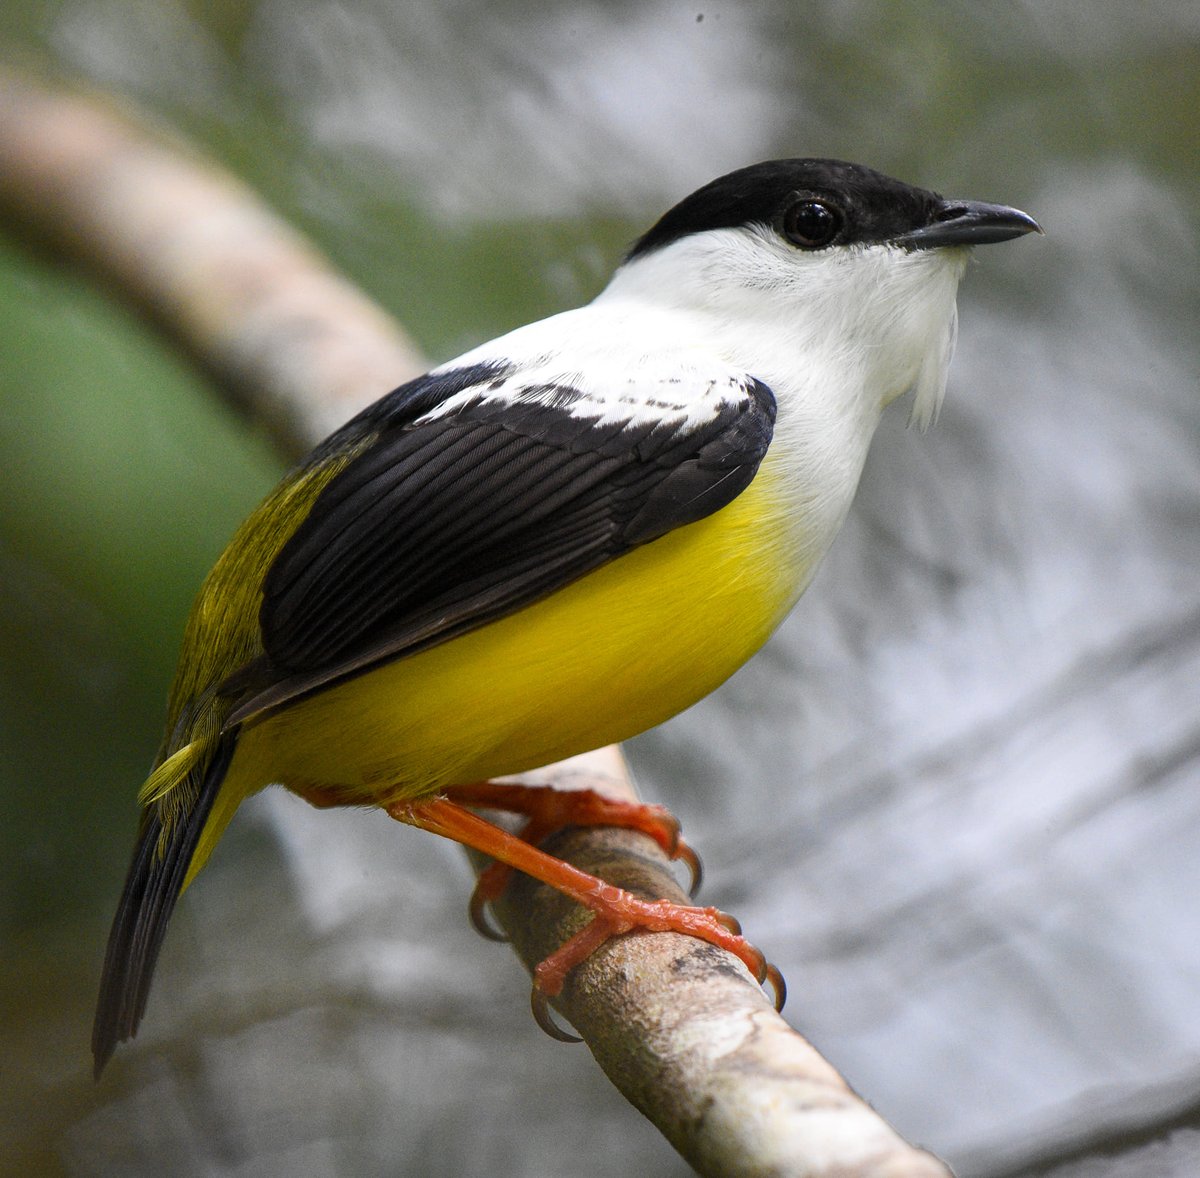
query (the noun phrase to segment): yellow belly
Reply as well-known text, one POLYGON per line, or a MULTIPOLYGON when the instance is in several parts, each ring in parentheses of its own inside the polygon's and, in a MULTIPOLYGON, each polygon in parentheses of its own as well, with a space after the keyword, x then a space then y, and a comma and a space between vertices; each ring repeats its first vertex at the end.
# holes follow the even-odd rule
POLYGON ((346 801, 387 802, 429 794, 444 786, 520 772, 638 734, 690 706, 726 679, 763 644, 801 592, 812 570, 792 538, 796 522, 787 520, 766 470, 727 508, 634 551, 518 613, 419 654, 388 664, 251 723, 243 730, 227 783, 241 797, 271 782, 336 789, 346 801))

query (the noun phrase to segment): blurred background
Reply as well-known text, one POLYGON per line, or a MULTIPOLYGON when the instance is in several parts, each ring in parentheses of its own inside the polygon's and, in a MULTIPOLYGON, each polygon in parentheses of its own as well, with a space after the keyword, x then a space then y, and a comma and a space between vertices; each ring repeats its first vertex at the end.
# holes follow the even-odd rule
MULTIPOLYGON (((1197 234, 1200 198, 1200 10, 1192 0, 911 4, 374 0, 7 0, 0 11, 2 50, 24 67, 84 79, 132 102, 244 178, 407 326, 433 360, 594 295, 631 239, 677 199, 719 173, 774 155, 827 155, 856 160, 947 194, 1015 204, 1039 218, 1048 236, 981 251, 962 286, 960 343, 941 424, 924 437, 888 413, 846 530, 802 604, 764 652, 711 699, 628 748, 644 794, 679 813, 710 872, 704 900, 734 912, 791 983, 791 1018, 903 1134, 945 1156, 964 1178, 1200 1173, 1200 425, 1197 234)), ((528 1019, 527 978, 511 954, 476 938, 463 918, 470 874, 457 850, 371 814, 320 813, 270 792, 246 807, 172 924, 143 1031, 94 1087, 86 1044, 104 940, 132 841, 135 793, 153 753, 183 617, 202 575, 284 464, 149 325, 90 280, 0 224, 0 1059, 0 1167, 8 1174, 681 1176, 689 1171, 578 1049, 551 1043, 528 1019)))

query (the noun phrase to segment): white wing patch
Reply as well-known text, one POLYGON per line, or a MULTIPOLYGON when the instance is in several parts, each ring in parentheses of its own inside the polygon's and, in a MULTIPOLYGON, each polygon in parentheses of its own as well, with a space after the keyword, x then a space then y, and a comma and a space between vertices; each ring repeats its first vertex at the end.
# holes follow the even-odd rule
POLYGON ((480 401, 550 406, 591 426, 637 426, 661 424, 688 431, 714 420, 723 406, 747 401, 753 380, 696 343, 690 346, 677 342, 692 335, 690 322, 680 323, 675 316, 590 305, 526 326, 471 351, 433 370, 435 374, 471 365, 491 363, 508 367, 508 373, 487 384, 474 386, 445 400, 418 420, 433 420, 480 401))

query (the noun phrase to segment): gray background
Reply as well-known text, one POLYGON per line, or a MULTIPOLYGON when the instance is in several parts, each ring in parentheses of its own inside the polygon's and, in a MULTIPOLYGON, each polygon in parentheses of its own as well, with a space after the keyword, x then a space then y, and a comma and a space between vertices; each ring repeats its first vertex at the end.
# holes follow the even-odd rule
MULTIPOLYGON (((1195 898, 1200 887, 1200 452, 1196 283, 1200 10, 1191 2, 684 4, 391 3, 17 0, 0 17, 4 43, 26 63, 84 77, 136 101, 250 181, 408 325, 433 359, 593 295, 630 239, 673 201, 721 171, 780 154, 848 157, 953 195, 1014 203, 1041 219, 1048 236, 980 251, 960 293, 961 335, 942 423, 924 437, 888 413, 848 524, 810 592, 767 649, 715 696, 628 747, 644 793, 680 814, 710 873, 704 899, 734 912, 790 979, 790 1017, 905 1135, 945 1155, 965 1178, 1027 1173, 1062 1158, 1057 1178, 1200 1173, 1200 953, 1195 898)), ((246 808, 174 921, 142 1034, 93 1088, 85 1047, 98 966, 184 613, 202 572, 282 467, 150 327, 13 233, 0 236, 0 864, 3 1156, 13 1174, 679 1176, 687 1169, 598 1073, 585 1051, 550 1043, 528 1020, 525 976, 508 952, 475 939, 462 916, 470 876, 457 850, 370 814, 317 814, 289 796, 265 795, 246 808)))

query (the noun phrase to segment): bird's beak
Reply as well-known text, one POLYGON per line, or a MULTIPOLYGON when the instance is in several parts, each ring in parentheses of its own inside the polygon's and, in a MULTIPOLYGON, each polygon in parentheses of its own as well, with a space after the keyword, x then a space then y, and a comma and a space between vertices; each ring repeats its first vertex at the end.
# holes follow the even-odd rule
POLYGON ((921 250, 947 246, 968 246, 1000 242, 1033 232, 1042 233, 1040 225, 1029 215, 1012 207, 981 202, 943 199, 931 223, 895 238, 893 243, 909 250, 921 250))

